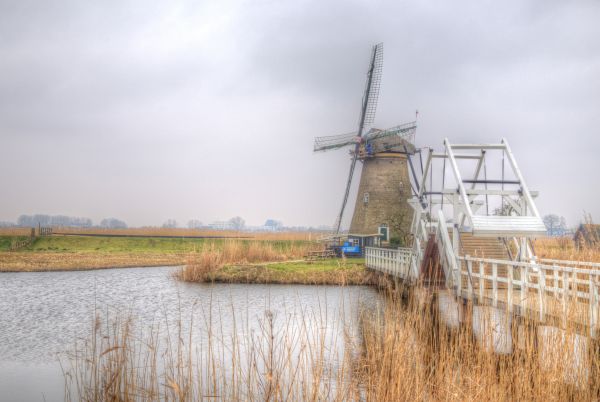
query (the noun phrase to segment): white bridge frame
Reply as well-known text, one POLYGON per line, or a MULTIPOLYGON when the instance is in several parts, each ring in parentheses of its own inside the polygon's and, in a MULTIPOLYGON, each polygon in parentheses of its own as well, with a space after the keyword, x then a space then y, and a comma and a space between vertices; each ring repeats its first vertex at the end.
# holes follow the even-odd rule
POLYGON ((409 202, 414 210, 412 226, 413 243, 411 248, 390 249, 370 247, 365 248, 366 266, 412 284, 418 282, 424 250, 431 234, 435 235, 440 261, 446 280, 446 286, 454 291, 456 297, 494 306, 503 306, 509 311, 535 317, 543 322, 553 317, 565 322, 569 316, 588 328, 590 337, 598 337, 600 316, 600 264, 584 262, 537 259, 529 243, 530 238, 545 234, 545 228, 533 199, 536 194, 529 191, 507 142, 504 138, 500 144, 463 144, 453 145, 445 138, 445 153, 429 152, 417 193, 409 202), (512 242, 518 251, 513 261, 481 258, 475 258, 468 255, 459 255, 460 232, 470 232, 475 236, 499 237, 512 242), (486 153, 490 149, 503 151, 517 180, 510 182, 519 189, 477 189, 476 184, 488 181, 479 179, 486 153), (432 160, 438 158, 446 159, 451 167, 457 187, 432 191, 430 179, 432 160), (480 197, 500 196, 509 207, 511 214, 497 216, 476 214, 483 203, 480 197), (472 180, 464 180, 456 160, 465 158, 478 160, 472 180), (452 209, 452 219, 446 220, 444 213, 443 204, 452 209), (449 223, 452 231, 452 239, 449 234, 449 223), (457 150, 471 152, 459 154, 457 150), (431 191, 425 191, 429 183, 431 191), (468 189, 464 183, 472 184, 468 189))

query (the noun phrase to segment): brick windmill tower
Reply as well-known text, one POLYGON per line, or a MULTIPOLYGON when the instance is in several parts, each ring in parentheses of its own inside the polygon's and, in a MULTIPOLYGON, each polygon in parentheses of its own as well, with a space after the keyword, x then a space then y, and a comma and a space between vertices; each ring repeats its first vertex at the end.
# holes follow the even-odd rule
POLYGON ((408 155, 415 152, 414 141, 416 122, 404 124, 383 130, 371 128, 375 115, 381 79, 383 56, 383 47, 381 43, 373 46, 371 55, 364 94, 362 99, 358 130, 348 134, 315 138, 314 152, 343 148, 350 145, 351 164, 341 208, 335 224, 336 233, 339 233, 357 161, 362 162, 362 170, 356 202, 349 233, 353 235, 365 236, 380 234, 381 240, 385 242, 394 237, 401 238, 409 232, 412 214, 407 200, 412 196, 408 170, 408 155))

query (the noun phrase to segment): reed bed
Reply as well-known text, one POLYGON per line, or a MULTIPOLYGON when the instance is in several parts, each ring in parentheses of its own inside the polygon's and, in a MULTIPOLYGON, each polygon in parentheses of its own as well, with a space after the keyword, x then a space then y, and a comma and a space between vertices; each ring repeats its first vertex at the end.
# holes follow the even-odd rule
POLYGON ((229 333, 211 305, 202 310, 198 321, 194 321, 195 313, 190 315, 188 323, 180 319, 173 322, 166 318, 143 330, 130 318, 96 318, 89 338, 79 342, 63 361, 66 401, 189 401, 210 400, 229 401, 336 400, 340 401, 356 399, 358 390, 347 370, 351 365, 346 361, 343 322, 339 316, 329 316, 326 308, 311 310, 300 307, 281 316, 267 309, 262 316, 248 322, 234 307, 222 313, 234 318, 233 330, 229 333))
POLYGON ((117 253, 109 252, 39 252, 0 252, 0 272, 28 272, 74 270, 84 270, 137 267, 173 266, 186 264, 188 253, 159 253, 121 252, 117 253))
POLYGON ((535 251, 538 257, 543 258, 574 261, 600 262, 600 248, 596 247, 577 247, 574 241, 569 237, 551 237, 547 238, 542 238, 535 240, 534 245, 535 251))
MULTIPOLYGON (((201 327, 204 341, 199 344, 186 328, 199 328, 198 324, 186 326, 179 322, 162 337, 156 328, 141 335, 135 334, 129 321, 110 325, 97 323, 89 340, 72 357, 65 376, 69 398, 89 401, 212 400, 243 401, 323 401, 412 401, 417 400, 474 401, 487 400, 502 401, 525 400, 532 401, 597 400, 600 396, 599 370, 600 356, 597 344, 574 342, 576 335, 569 327, 544 337, 532 323, 505 323, 514 340, 512 353, 498 355, 484 338, 497 332, 497 323, 484 314, 479 314, 478 323, 489 330, 478 334, 471 325, 445 326, 434 300, 421 288, 404 300, 391 291, 382 310, 365 309, 353 323, 322 312, 302 311, 300 316, 277 317, 267 310, 255 329, 247 322, 239 323, 232 334, 223 334, 218 318, 209 314, 201 327), (331 333, 342 329, 343 339, 331 339, 331 333)), ((467 323, 473 316, 473 310, 467 309, 467 323)))
POLYGON ((536 327, 533 322, 513 322, 508 314, 499 320, 492 317, 498 312, 485 307, 479 310, 478 318, 473 321, 473 309, 467 309, 466 322, 458 327, 448 326, 442 320, 439 310, 431 307, 432 298, 425 301, 413 296, 408 302, 390 298, 381 316, 364 315, 361 325, 364 342, 360 373, 366 400, 380 401, 444 400, 449 401, 478 401, 483 400, 506 401, 523 400, 532 401, 597 400, 600 396, 600 381, 598 367, 600 356, 598 345, 578 335, 575 328, 568 325, 562 329, 551 327, 536 327), (511 343, 512 353, 494 353, 495 347, 506 348, 503 343, 511 343), (501 327, 506 328, 509 338, 497 339, 501 327))
POLYGON ((177 279, 192 282, 209 282, 214 280, 214 275, 228 264, 240 265, 284 261, 304 258, 309 250, 313 249, 314 245, 310 243, 281 243, 276 247, 273 243, 260 241, 252 242, 244 242, 233 240, 229 240, 219 246, 209 242, 196 252, 189 254, 187 264, 176 275, 177 279))

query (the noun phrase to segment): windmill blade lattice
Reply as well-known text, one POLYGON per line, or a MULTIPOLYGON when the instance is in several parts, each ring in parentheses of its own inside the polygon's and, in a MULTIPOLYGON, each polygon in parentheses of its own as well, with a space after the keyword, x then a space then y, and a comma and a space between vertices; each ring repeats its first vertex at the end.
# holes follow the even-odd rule
POLYGON ((364 117, 364 121, 363 125, 371 125, 373 122, 375 117, 378 101, 382 74, 383 60, 383 43, 376 44, 373 49, 372 63, 370 71, 367 73, 371 76, 367 81, 365 91, 365 95, 367 98, 367 102, 364 117))
POLYGON ((330 136, 316 137, 314 141, 314 152, 323 151, 327 150, 340 148, 349 145, 353 145, 360 141, 360 137, 358 137, 358 133, 356 131, 354 132, 345 134, 330 136))
POLYGON ((373 129, 368 132, 365 137, 367 141, 371 141, 377 139, 395 135, 401 136, 408 141, 413 142, 415 133, 417 127, 416 122, 411 122, 392 127, 384 130, 373 129))

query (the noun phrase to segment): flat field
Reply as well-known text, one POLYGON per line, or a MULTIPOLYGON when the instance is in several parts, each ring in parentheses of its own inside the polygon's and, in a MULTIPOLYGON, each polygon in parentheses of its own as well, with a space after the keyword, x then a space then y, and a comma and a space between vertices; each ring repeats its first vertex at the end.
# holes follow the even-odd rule
MULTIPOLYGON (((305 240, 275 240, 178 238, 86 236, 68 236, 54 235, 35 239, 33 244, 17 251, 9 251, 12 242, 25 237, 19 236, 0 236, 0 271, 35 271, 85 269, 150 266, 180 265, 185 264, 191 254, 202 253, 209 250, 236 250, 240 255, 249 249, 266 248, 278 256, 300 257, 309 249, 316 247, 313 243, 305 240)), ((289 259, 281 257, 277 260, 289 259)))

